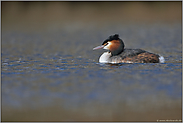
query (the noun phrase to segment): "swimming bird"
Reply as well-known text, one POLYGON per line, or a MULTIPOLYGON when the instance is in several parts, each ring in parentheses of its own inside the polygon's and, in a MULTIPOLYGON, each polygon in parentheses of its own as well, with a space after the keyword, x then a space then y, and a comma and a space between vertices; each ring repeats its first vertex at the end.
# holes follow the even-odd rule
POLYGON ((93 48, 93 50, 99 49, 103 49, 102 48, 107 50, 109 51, 105 52, 100 56, 99 61, 101 63, 164 63, 165 60, 163 56, 156 54, 140 49, 128 49, 123 47, 125 47, 124 43, 122 39, 120 39, 118 34, 117 34, 109 36, 110 37, 103 42, 101 46, 96 46, 98 47, 93 48))

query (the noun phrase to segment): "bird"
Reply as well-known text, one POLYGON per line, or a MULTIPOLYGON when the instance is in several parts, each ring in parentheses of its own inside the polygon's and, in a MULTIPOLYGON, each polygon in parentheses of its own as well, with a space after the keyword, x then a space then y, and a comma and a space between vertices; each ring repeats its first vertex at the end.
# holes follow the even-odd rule
POLYGON ((123 40, 119 38, 119 34, 115 34, 110 36, 105 40, 104 41, 101 46, 96 46, 98 47, 93 48, 93 50, 102 49, 108 50, 109 51, 105 52, 100 56, 99 61, 101 63, 110 63, 114 64, 119 63, 164 63, 165 61, 164 57, 158 54, 153 53, 140 49, 131 49, 125 48, 125 46, 123 40))

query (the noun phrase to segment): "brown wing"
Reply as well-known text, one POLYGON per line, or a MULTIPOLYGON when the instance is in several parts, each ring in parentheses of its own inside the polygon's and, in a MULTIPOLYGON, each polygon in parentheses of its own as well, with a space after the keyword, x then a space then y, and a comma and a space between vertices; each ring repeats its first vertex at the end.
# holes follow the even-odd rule
POLYGON ((130 61, 134 63, 158 63, 159 61, 159 55, 153 54, 154 53, 145 52, 143 53, 141 53, 131 57, 127 57, 123 59, 121 59, 125 62, 126 61, 130 61))
POLYGON ((124 63, 158 63, 159 61, 159 55, 151 53, 141 49, 125 49, 119 56, 115 56, 111 57, 111 61, 116 61, 124 63))

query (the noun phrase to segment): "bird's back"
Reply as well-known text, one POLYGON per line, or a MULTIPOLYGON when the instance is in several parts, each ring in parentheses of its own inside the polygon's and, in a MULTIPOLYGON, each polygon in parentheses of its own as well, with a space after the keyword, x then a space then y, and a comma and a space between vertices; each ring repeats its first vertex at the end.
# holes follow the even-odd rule
POLYGON ((119 62, 126 63, 157 63, 159 62, 159 58, 160 56, 156 54, 148 52, 144 50, 140 49, 124 49, 124 51, 120 54, 116 56, 111 56, 110 58, 111 62, 116 63, 121 63, 119 62))

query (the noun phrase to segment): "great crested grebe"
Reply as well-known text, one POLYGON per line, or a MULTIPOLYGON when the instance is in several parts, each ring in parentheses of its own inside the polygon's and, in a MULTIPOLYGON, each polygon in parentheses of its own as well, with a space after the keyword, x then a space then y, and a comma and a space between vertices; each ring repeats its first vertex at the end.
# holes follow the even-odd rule
POLYGON ((151 53, 147 51, 140 49, 128 49, 124 48, 125 46, 122 40, 120 39, 118 34, 116 34, 111 36, 103 42, 101 46, 96 46, 98 47, 93 48, 93 50, 99 49, 103 49, 101 48, 108 50, 108 52, 105 52, 100 56, 99 61, 101 63, 164 63, 164 57, 157 54, 151 53))

